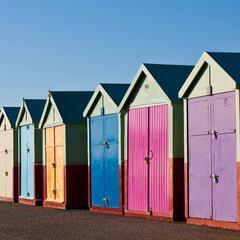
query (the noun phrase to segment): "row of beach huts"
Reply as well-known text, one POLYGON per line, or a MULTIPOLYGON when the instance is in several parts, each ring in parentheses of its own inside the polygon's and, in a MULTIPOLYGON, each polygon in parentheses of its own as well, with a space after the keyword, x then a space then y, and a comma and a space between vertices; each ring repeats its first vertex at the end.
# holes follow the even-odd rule
POLYGON ((21 107, 2 107, 0 115, 0 200, 57 208, 88 208, 92 211, 105 212, 150 218, 169 221, 184 220, 191 224, 199 224, 240 230, 240 99, 239 95, 240 79, 240 53, 204 52, 195 66, 156 64, 142 64, 131 84, 99 84, 94 92, 88 91, 49 91, 47 99, 23 99, 21 107))

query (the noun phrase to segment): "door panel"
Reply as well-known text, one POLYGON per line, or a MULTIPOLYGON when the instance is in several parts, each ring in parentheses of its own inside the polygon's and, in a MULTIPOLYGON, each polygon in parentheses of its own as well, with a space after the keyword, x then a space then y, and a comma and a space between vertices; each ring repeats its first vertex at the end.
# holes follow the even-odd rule
POLYGON ((92 146, 91 149, 91 205, 94 206, 104 206, 103 198, 105 197, 104 188, 105 190, 104 183, 104 160, 103 162, 104 156, 104 147, 103 145, 100 145, 96 146, 92 146))
POLYGON ((55 175, 56 181, 55 179, 56 183, 56 201, 63 202, 64 200, 64 164, 63 166, 64 160, 64 151, 63 146, 56 146, 55 149, 55 153, 56 171, 56 177, 55 175))
POLYGON ((148 211, 148 167, 145 162, 145 158, 148 154, 148 108, 141 108, 129 110, 128 115, 128 209, 135 211, 148 211))
POLYGON ((27 184, 28 198, 34 199, 34 177, 33 179, 34 173, 34 158, 33 154, 34 154, 33 144, 34 138, 33 139, 34 131, 33 127, 32 125, 28 125, 27 130, 27 150, 27 168, 28 180, 27 184))
POLYGON ((194 99, 188 100, 188 131, 190 136, 197 135, 202 135, 207 134, 210 129, 210 108, 209 97, 202 97, 204 98, 194 99))
POLYGON ((46 146, 45 152, 46 162, 46 179, 47 195, 47 199, 51 201, 53 201, 55 198, 55 194, 54 196, 53 191, 55 188, 55 169, 53 168, 54 160, 54 146, 46 146))
POLYGON ((219 133, 224 133, 235 132, 236 127, 235 118, 235 100, 234 93, 228 93, 226 94, 219 94, 213 97, 213 102, 212 100, 213 108, 213 112, 212 114, 213 118, 212 123, 213 127, 211 127, 219 133))
POLYGON ((94 206, 104 206, 103 198, 105 198, 104 187, 104 147, 103 142, 104 138, 103 133, 103 116, 98 116, 100 117, 94 117, 90 119, 90 130, 91 160, 91 164, 90 162, 91 170, 91 205, 94 206))
POLYGON ((6 197, 6 183, 5 170, 6 172, 5 163, 5 159, 6 155, 4 150, 2 149, 1 148, 0 155, 0 184, 1 182, 0 187, 0 196, 2 197, 6 197))
POLYGON ((168 213, 170 209, 168 195, 169 191, 169 187, 168 178, 169 180, 168 171, 168 109, 167 105, 160 105, 162 106, 149 107, 149 151, 150 161, 149 190, 149 206, 153 212, 162 213, 168 213))
POLYGON ((120 207, 119 202, 120 198, 119 187, 119 180, 118 157, 118 115, 116 114, 111 114, 113 115, 108 115, 104 116, 104 136, 107 142, 107 144, 104 149, 105 150, 104 157, 105 155, 104 162, 104 180, 105 192, 105 196, 108 200, 105 204, 106 207, 114 208, 118 208, 120 207))
POLYGON ((190 217, 210 219, 212 218, 212 209, 211 184, 212 184, 210 176, 211 174, 211 137, 207 135, 203 136, 193 136, 189 138, 189 213, 190 217))
POLYGON ((21 192, 20 196, 25 198, 27 197, 28 189, 28 159, 27 149, 28 139, 27 141, 28 135, 28 131, 26 126, 22 126, 21 128, 20 126, 20 175, 21 173, 20 178, 21 183, 20 188, 21 186, 21 192))
POLYGON ((216 220, 235 222, 237 221, 237 187, 236 158, 236 138, 235 134, 220 134, 213 140, 214 144, 214 171, 213 173, 219 176, 218 182, 214 181, 213 184, 213 218, 216 220))
POLYGON ((0 134, 0 184, 0 195, 1 197, 5 197, 6 193, 6 189, 5 174, 5 156, 6 158, 5 153, 6 145, 5 136, 7 134, 3 131, 1 131, 0 134))
POLYGON ((6 197, 11 198, 13 198, 13 174, 14 170, 13 165, 13 150, 11 150, 7 152, 9 153, 7 154, 6 155, 6 159, 5 157, 6 161, 5 163, 6 171, 7 173, 5 177, 6 187, 6 197))

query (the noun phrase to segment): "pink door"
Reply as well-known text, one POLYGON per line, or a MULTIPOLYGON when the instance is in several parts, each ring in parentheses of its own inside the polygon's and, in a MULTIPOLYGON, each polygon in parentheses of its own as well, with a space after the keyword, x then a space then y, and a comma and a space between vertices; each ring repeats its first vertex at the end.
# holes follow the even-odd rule
POLYGON ((135 109, 129 111, 128 120, 128 209, 134 211, 161 213, 169 213, 169 189, 168 182, 169 178, 168 173, 168 109, 167 105, 162 105, 160 106, 135 109))
POLYGON ((148 211, 148 167, 145 162, 145 158, 148 154, 148 108, 141 108, 137 109, 129 110, 128 117, 128 209, 134 211, 141 211, 143 212, 148 211))
POLYGON ((149 109, 149 153, 150 159, 149 168, 149 207, 150 211, 157 213, 169 213, 169 196, 168 198, 169 191, 169 187, 168 182, 169 178, 168 171, 168 109, 167 105, 163 105, 159 106, 151 107, 149 109))

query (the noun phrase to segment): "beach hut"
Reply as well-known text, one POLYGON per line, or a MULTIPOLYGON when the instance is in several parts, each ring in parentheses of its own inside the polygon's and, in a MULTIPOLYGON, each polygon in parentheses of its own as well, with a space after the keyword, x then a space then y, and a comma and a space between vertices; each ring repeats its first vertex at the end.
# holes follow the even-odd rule
POLYGON ((18 171, 17 154, 18 148, 17 135, 17 131, 15 125, 19 109, 18 107, 3 107, 0 114, 0 200, 5 201, 18 202, 18 171))
POLYGON ((42 130, 38 128, 38 126, 43 110, 46 100, 42 99, 23 99, 22 103, 17 119, 16 123, 16 127, 18 130, 18 159, 19 169, 19 202, 22 203, 34 205, 42 205, 43 197, 43 186, 42 163, 42 130))
POLYGON ((182 103, 178 98, 178 91, 186 78, 192 70, 192 66, 155 64, 142 64, 121 103, 119 109, 123 115, 125 120, 125 205, 125 214, 141 216, 171 221, 175 219, 181 219, 184 217, 183 210, 184 203, 183 155, 183 108, 182 103))
POLYGON ((236 229, 240 229, 240 168, 239 121, 239 94, 240 72, 240 53, 204 52, 191 73, 186 80, 179 92, 179 97, 184 98, 185 134, 185 212, 188 223, 199 224, 236 229))
POLYGON ((39 125, 40 128, 43 128, 43 155, 44 175, 43 179, 44 183, 44 199, 43 206, 47 207, 64 208, 83 208, 87 207, 88 189, 87 147, 87 126, 86 119, 83 118, 83 112, 93 93, 94 92, 82 91, 72 91, 67 92, 61 91, 50 91, 44 109, 39 125))
POLYGON ((123 154, 122 147, 123 138, 122 119, 118 111, 118 107, 130 84, 99 84, 88 104, 84 112, 84 117, 88 117, 88 153, 89 175, 89 209, 95 211, 101 211, 115 213, 122 213, 123 199, 122 189, 123 187, 123 154))

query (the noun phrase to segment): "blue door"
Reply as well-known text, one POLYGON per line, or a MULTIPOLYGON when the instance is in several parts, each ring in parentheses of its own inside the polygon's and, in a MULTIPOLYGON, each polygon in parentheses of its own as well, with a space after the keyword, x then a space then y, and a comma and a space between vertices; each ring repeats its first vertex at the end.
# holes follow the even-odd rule
POLYGON ((103 116, 93 117, 90 120, 90 136, 91 166, 91 205, 112 208, 119 208, 119 200, 120 196, 119 189, 118 149, 118 114, 112 114, 103 116))
POLYGON ((34 184, 33 178, 34 174, 33 163, 33 133, 33 126, 31 125, 28 125, 20 127, 20 159, 21 179, 21 192, 20 196, 23 198, 28 198, 33 199, 34 197, 34 191, 33 182, 34 184))
POLYGON ((104 160, 103 162, 104 156, 104 147, 102 143, 103 139, 103 117, 93 117, 95 118, 91 118, 90 123, 91 128, 90 128, 91 150, 91 164, 90 162, 91 168, 91 205, 94 206, 103 206, 104 190, 104 160))

